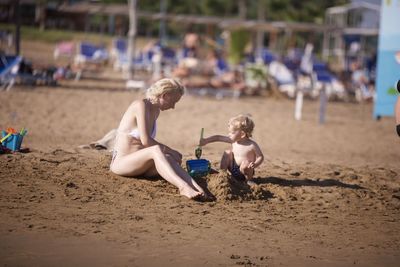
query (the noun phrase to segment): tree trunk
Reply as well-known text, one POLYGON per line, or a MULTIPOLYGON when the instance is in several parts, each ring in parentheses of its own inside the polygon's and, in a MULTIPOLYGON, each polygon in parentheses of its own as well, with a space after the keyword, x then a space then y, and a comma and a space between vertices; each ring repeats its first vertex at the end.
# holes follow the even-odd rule
MULTIPOLYGON (((261 59, 262 55, 261 53, 264 46, 264 31, 263 29, 259 29, 257 30, 256 41, 255 54, 257 59, 261 59)), ((265 21, 265 4, 266 4, 264 0, 258 0, 258 15, 257 19, 260 23, 265 21)))
MULTIPOLYGON (((166 24, 166 20, 163 16, 160 20, 159 29, 159 35, 160 43, 164 45, 165 43, 166 45, 167 37, 166 24)), ((160 0, 160 13, 162 16, 166 15, 167 7, 167 0, 160 0)))
POLYGON ((37 4, 35 12, 35 17, 36 23, 38 23, 40 31, 44 31, 45 30, 46 12, 47 1, 46 0, 42 0, 37 3, 37 4))
POLYGON ((238 4, 239 6, 238 5, 239 13, 239 18, 243 20, 246 20, 247 15, 247 11, 246 0, 239 0, 238 4))
POLYGON ((129 80, 133 79, 134 71, 132 59, 135 53, 135 47, 136 27, 137 27, 136 22, 137 18, 136 16, 136 12, 137 0, 128 0, 129 14, 129 22, 128 41, 128 48, 127 52, 128 60, 128 65, 129 77, 128 75, 129 80))
POLYGON ((20 17, 20 11, 19 0, 15 0, 14 3, 14 11, 15 27, 16 25, 15 32, 15 51, 16 55, 19 55, 20 53, 20 28, 21 24, 20 17))

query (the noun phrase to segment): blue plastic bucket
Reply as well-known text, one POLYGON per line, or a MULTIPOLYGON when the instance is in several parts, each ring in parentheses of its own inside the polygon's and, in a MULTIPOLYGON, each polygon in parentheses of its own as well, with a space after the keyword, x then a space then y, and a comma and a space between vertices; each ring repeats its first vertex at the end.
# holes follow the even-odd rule
MULTIPOLYGON (((14 134, 12 134, 6 139, 2 142, 2 145, 13 151, 19 151, 23 140, 23 136, 22 136, 18 133, 14 134)), ((2 131, 2 138, 3 138, 8 135, 6 131, 2 131)))
POLYGON ((186 163, 187 170, 190 176, 193 177, 199 178, 200 177, 206 176, 210 173, 211 167, 211 165, 209 161, 205 159, 196 159, 192 160, 188 160, 186 163))

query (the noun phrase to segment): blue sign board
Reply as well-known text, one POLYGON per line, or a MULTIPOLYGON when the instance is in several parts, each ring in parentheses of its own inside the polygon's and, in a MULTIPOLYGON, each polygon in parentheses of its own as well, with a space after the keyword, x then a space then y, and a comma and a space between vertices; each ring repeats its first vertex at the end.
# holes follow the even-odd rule
POLYGON ((381 116, 394 116, 394 108, 398 95, 396 88, 396 84, 400 77, 400 0, 382 0, 381 9, 380 24, 378 50, 377 66, 376 95, 373 117, 378 118, 381 116))

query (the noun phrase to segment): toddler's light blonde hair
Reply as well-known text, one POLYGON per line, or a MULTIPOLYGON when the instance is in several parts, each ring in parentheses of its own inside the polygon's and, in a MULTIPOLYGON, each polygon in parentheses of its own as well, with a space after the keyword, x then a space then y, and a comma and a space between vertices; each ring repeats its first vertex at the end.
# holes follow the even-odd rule
POLYGON ((233 127, 236 130, 241 130, 245 133, 247 137, 251 137, 252 135, 253 130, 255 126, 255 125, 252 119, 250 119, 250 115, 241 114, 234 117, 229 120, 228 125, 233 127))
POLYGON ((185 91, 185 88, 178 80, 170 78, 165 78, 160 80, 159 80, 149 87, 146 92, 146 98, 150 100, 152 103, 156 103, 158 101, 159 97, 165 93, 174 92, 174 91, 179 93, 183 95, 185 91))

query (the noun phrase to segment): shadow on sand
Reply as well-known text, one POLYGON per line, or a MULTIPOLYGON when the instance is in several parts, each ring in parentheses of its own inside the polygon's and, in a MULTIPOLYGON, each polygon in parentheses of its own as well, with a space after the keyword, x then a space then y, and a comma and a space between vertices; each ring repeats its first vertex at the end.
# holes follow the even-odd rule
POLYGON ((296 187, 305 186, 328 187, 333 187, 333 186, 345 188, 356 189, 365 189, 365 188, 355 184, 347 184, 334 179, 321 179, 313 180, 306 178, 307 179, 295 180, 290 180, 282 178, 271 176, 269 177, 264 177, 254 178, 254 181, 258 184, 276 184, 282 186, 296 187))

